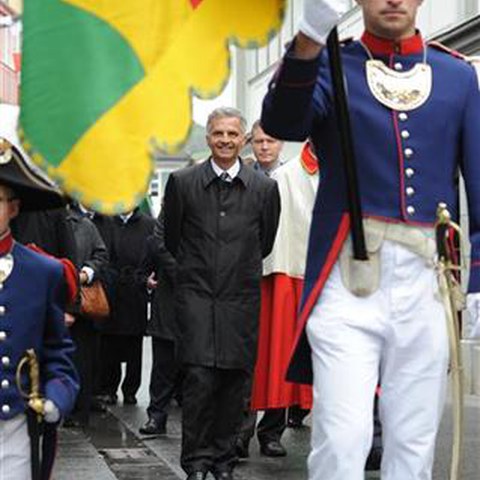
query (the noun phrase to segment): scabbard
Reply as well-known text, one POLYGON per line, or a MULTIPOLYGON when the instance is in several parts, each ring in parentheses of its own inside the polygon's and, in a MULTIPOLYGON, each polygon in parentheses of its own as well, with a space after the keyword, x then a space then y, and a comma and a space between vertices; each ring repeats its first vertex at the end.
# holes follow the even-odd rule
POLYGON ((41 453, 41 480, 50 480, 53 469, 54 463, 57 447, 57 436, 58 428, 56 424, 51 424, 44 422, 43 427, 43 435, 41 453))
POLYGON ((28 408, 26 413, 27 419, 27 427, 30 440, 31 466, 31 472, 32 480, 41 480, 41 456, 40 451, 41 445, 42 423, 38 418, 38 414, 29 408, 28 408))

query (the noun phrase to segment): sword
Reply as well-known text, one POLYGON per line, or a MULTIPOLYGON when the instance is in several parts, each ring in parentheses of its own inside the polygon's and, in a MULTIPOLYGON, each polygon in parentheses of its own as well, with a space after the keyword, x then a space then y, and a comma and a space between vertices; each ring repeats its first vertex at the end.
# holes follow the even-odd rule
POLYGON ((450 480, 459 480, 461 476, 461 461, 463 442, 463 418, 464 414, 463 369, 460 348, 460 335, 458 317, 458 312, 464 308, 464 297, 460 289, 460 285, 457 277, 461 267, 455 261, 453 253, 449 243, 451 232, 461 240, 461 228, 451 220, 451 216, 445 203, 440 203, 437 208, 436 237, 438 257, 437 269, 440 294, 445 308, 450 352, 450 369, 452 382, 453 410, 453 418, 454 422, 453 431, 452 456, 450 474, 450 480))
POLYGON ((42 433, 45 400, 40 396, 40 382, 39 363, 34 349, 28 349, 18 364, 16 372, 16 384, 22 396, 28 400, 27 421, 27 425, 31 446, 31 468, 32 480, 41 480, 42 465, 40 451, 40 441, 42 433), (23 390, 22 383, 22 372, 25 367, 28 367, 28 371, 30 386, 30 392, 28 393, 23 390))

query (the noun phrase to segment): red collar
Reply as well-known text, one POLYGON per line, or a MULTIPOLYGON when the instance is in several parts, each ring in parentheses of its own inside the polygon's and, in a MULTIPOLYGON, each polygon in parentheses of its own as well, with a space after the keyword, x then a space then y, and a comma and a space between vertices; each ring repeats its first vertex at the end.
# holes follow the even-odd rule
POLYGON ((381 54, 388 55, 392 54, 407 55, 423 52, 424 47, 424 42, 421 34, 418 31, 415 35, 397 42, 378 37, 367 31, 365 31, 361 38, 362 43, 370 50, 372 54, 381 54))
POLYGON ((310 142, 307 142, 304 146, 301 155, 301 162, 303 167, 308 174, 312 175, 316 173, 319 169, 319 164, 317 158, 313 152, 311 148, 310 142))
POLYGON ((10 230, 9 230, 3 234, 4 235, 0 237, 0 256, 2 256, 10 252, 12 248, 13 244, 13 238, 10 230))

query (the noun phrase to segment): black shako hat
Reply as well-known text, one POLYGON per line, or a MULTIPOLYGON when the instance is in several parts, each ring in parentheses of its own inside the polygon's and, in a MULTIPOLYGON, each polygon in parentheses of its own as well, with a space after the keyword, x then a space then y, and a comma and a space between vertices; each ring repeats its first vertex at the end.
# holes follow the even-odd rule
POLYGON ((0 183, 11 188, 14 192, 16 198, 20 199, 21 203, 20 207, 21 211, 27 211, 42 210, 54 208, 58 208, 65 205, 65 201, 61 191, 38 173, 34 171, 31 165, 29 165, 18 149, 7 140, 0 137, 0 183))

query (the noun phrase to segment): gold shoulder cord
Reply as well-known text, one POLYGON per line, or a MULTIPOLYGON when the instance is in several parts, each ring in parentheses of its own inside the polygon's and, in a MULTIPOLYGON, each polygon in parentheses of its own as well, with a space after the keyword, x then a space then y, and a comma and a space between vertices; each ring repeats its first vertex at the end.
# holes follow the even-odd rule
POLYGON ((465 308, 465 299, 456 276, 460 269, 449 254, 448 239, 449 232, 453 230, 461 241, 461 231, 460 226, 453 222, 445 204, 439 204, 437 211, 437 221, 436 226, 438 249, 439 251, 437 269, 440 295, 445 308, 450 352, 450 370, 452 383, 453 432, 452 457, 451 461, 450 480, 459 480, 461 476, 461 461, 463 446, 463 428, 464 406, 463 373, 460 345, 460 336, 458 318, 458 312, 465 308))

